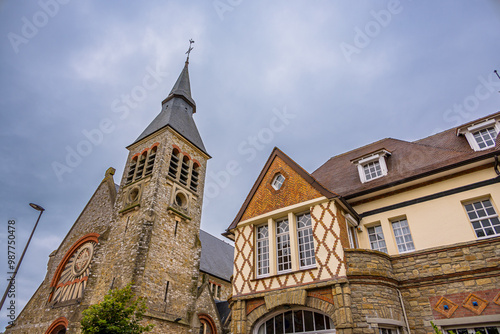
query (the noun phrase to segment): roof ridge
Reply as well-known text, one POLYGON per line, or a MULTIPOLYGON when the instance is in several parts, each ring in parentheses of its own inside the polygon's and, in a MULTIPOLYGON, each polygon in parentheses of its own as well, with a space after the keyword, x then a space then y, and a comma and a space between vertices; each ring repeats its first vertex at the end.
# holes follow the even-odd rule
POLYGON ((426 144, 419 143, 415 142, 409 142, 412 144, 418 145, 420 146, 429 147, 437 149, 449 151, 453 152, 462 153, 469 152, 469 150, 459 150, 450 148, 440 147, 442 146, 437 146, 426 144))
POLYGON ((376 141, 362 146, 337 155, 335 155, 331 157, 325 162, 317 168, 311 173, 311 175, 317 171, 331 160, 335 158, 341 157, 350 153, 354 151, 362 149, 374 144, 380 143, 386 140, 391 140, 408 143, 412 143, 407 141, 395 138, 387 137, 376 141))

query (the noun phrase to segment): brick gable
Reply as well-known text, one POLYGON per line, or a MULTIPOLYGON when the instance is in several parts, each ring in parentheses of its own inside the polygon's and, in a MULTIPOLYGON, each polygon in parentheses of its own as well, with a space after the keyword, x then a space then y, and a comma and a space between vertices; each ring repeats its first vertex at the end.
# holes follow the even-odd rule
POLYGON ((243 214, 240 220, 246 220, 265 213, 281 208, 303 202, 309 200, 321 197, 323 195, 282 159, 277 156, 270 166, 243 214), (277 173, 281 173, 286 178, 282 186, 279 190, 275 190, 271 185, 273 179, 277 173))

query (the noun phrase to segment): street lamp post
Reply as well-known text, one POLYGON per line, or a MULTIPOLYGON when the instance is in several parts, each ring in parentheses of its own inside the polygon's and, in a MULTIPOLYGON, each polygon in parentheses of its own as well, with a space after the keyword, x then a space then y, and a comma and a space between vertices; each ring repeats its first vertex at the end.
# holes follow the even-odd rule
POLYGON ((36 210, 40 212, 38 218, 29 238, 20 258, 18 263, 10 279, 9 278, 9 283, 0 303, 0 312, 2 308, 9 291, 15 279, 15 277, 17 273, 22 261, 30 242, 37 226, 39 221, 42 214, 45 209, 37 204, 31 203, 29 205, 36 210))

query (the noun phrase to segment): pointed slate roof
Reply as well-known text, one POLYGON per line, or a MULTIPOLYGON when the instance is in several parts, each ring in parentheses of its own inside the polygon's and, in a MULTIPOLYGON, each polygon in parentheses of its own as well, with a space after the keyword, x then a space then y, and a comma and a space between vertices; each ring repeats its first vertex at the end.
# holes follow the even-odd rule
POLYGON ((177 80, 168 96, 162 103, 162 110, 158 115, 148 126, 134 142, 133 144, 168 126, 172 128, 208 156, 209 156, 204 145, 193 118, 193 114, 196 110, 196 105, 191 96, 190 84, 188 68, 188 62, 186 61, 185 65, 177 80))
POLYGON ((194 114, 196 111, 196 105, 191 95, 190 84, 189 74, 188 69, 188 61, 186 61, 183 69, 172 89, 168 96, 162 103, 162 104, 177 96, 178 97, 185 99, 188 103, 192 105, 194 114))

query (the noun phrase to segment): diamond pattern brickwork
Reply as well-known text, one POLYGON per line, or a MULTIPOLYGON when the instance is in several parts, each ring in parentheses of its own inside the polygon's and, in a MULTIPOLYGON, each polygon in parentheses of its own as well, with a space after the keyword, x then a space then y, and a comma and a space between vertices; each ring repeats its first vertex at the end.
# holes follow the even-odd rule
POLYGON ((340 238, 340 227, 335 213, 336 210, 334 202, 326 202, 313 207, 311 213, 311 217, 313 221, 313 235, 315 243, 315 247, 317 267, 309 270, 303 270, 280 275, 272 275, 266 278, 254 279, 254 273, 255 269, 254 264, 255 259, 254 230, 253 225, 248 225, 237 228, 235 232, 235 258, 233 288, 236 296, 245 294, 263 292, 316 282, 316 281, 338 277, 345 276, 346 270, 344 255, 342 245, 340 238))
POLYGON ((345 276, 346 272, 345 259, 341 239, 341 232, 339 223, 334 212, 336 210, 334 202, 330 201, 316 206, 312 211, 311 216, 314 222, 313 226, 313 235, 315 242, 315 248, 317 264, 319 269, 317 277, 320 280, 341 276, 345 276))
POLYGON ((438 312, 447 317, 448 318, 452 316, 459 306, 459 305, 450 300, 445 297, 441 297, 434 307, 433 309, 438 312))
POLYGON ((250 282, 253 276, 253 271, 254 247, 253 243, 254 235, 254 230, 252 225, 248 225, 237 229, 236 235, 235 244, 234 275, 233 287, 236 295, 250 292, 253 290, 250 282))
POLYGON ((471 293, 465 300, 462 305, 464 307, 468 309, 478 315, 480 315, 488 305, 488 302, 480 297, 473 293, 471 293))

